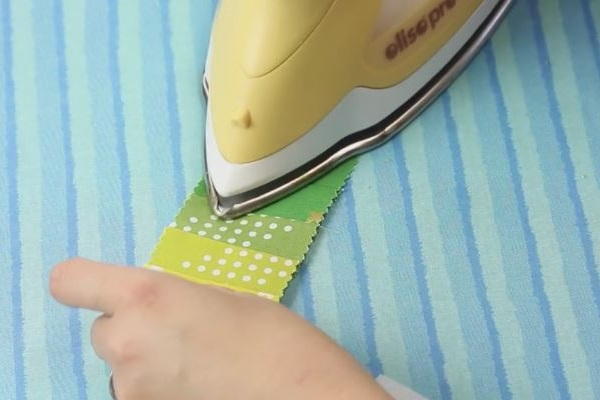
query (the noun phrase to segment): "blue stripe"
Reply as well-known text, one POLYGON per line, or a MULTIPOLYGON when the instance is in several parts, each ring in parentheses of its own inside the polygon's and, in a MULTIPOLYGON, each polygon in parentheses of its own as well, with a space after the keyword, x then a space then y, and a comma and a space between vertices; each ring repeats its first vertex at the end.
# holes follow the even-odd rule
POLYGON ((414 272, 418 289, 418 293, 421 305, 421 311, 426 326, 430 355, 437 378, 438 388, 441 398, 446 399, 452 398, 452 393, 444 369, 444 356, 440 345, 427 282, 426 273, 426 266, 423 260, 423 255, 421 249, 421 242, 418 231, 416 217, 414 211, 412 190, 409 180, 409 172, 407 166, 403 148, 402 141, 397 139, 393 143, 394 154, 398 173, 399 183, 403 201, 404 211, 403 215, 405 223, 409 233, 410 246, 414 262, 414 272))
POLYGON ((368 350, 363 321, 371 316, 363 316, 360 288, 357 284, 359 280, 355 268, 350 267, 357 262, 352 246, 352 242, 347 224, 348 218, 348 202, 343 200, 344 196, 340 200, 328 210, 327 226, 322 228, 327 230, 329 234, 322 236, 328 248, 328 260, 327 267, 331 269, 335 284, 331 289, 334 293, 334 301, 330 305, 337 313, 337 320, 341 328, 337 341, 355 356, 358 361, 365 365, 370 365, 371 357, 368 350))
POLYGON ((445 94, 442 99, 444 114, 448 131, 448 141, 452 157, 456 194, 462 222, 462 228, 467 248, 467 255, 475 285, 475 292, 482 309, 485 322, 489 335, 493 361, 495 368, 495 373, 499 386, 501 398, 506 399, 513 398, 509 388, 496 325, 493 319, 491 306, 487 297, 485 283, 473 228, 471 212, 471 203, 466 184, 464 169, 458 138, 456 123, 452 115, 449 96, 445 94))
MULTIPOLYGON (((316 316, 314 298, 312 293, 311 276, 311 271, 307 266, 310 262, 306 259, 298 266, 297 270, 285 291, 281 303, 292 309, 297 313, 301 315, 308 321, 314 325, 316 322, 316 316)), ((310 257, 310 253, 306 256, 310 257)))
POLYGON ((119 165, 121 197, 123 209, 123 230, 124 240, 125 260, 128 265, 133 265, 136 263, 133 219, 131 185, 130 171, 125 136, 125 125, 123 111, 123 104, 120 80, 120 73, 118 57, 119 26, 118 7, 116 2, 108 1, 108 45, 109 49, 108 63, 113 99, 113 107, 116 145, 115 149, 118 159, 119 165))
POLYGON ((549 57, 547 45, 541 25, 541 20, 536 0, 529 1, 534 38, 538 53, 538 59, 548 99, 549 112, 551 121, 554 128, 555 137, 559 146, 560 156, 563 164, 568 194, 574 209, 577 229, 579 234, 586 262, 585 266, 588 273, 596 307, 600 308, 600 281, 597 271, 597 265, 593 251, 593 246, 587 220, 584 211, 582 203, 576 184, 575 170, 570 155, 570 151, 563 124, 562 117, 554 85, 552 68, 549 62, 549 57))
POLYGON ((305 263, 307 265, 306 259, 299 267, 299 276, 301 283, 300 289, 301 289, 302 296, 303 315, 305 319, 312 323, 316 323, 316 317, 314 300, 311 281, 312 281, 312 273, 310 269, 311 268, 303 267, 305 263))
POLYGON ((4 79, 5 111, 6 159, 8 172, 7 189, 9 211, 8 211, 10 251, 12 261, 10 265, 12 275, 11 284, 12 310, 13 356, 15 391, 16 399, 25 399, 25 386, 24 361, 23 320, 21 286, 22 263, 21 254, 21 246, 17 178, 18 153, 16 136, 17 132, 15 101, 15 89, 12 71, 13 66, 12 55, 12 27, 10 18, 11 10, 9 0, 3 0, 2 5, 2 20, 4 44, 4 79))
MULTIPOLYGON (((57 59, 58 65, 58 82, 60 93, 60 110, 61 118, 60 122, 63 135, 63 146, 65 165, 65 186, 67 217, 67 257, 73 257, 78 254, 78 232, 77 199, 74 178, 74 162, 71 144, 70 114, 68 102, 67 73, 65 50, 62 0, 54 0, 54 11, 57 59)), ((79 311, 75 309, 71 309, 68 316, 73 362, 73 371, 77 383, 79 399, 87 399, 83 359, 82 355, 81 326, 79 311)))
POLYGON ((306 320, 314 324, 316 320, 315 308, 311 282, 311 272, 310 268, 300 266, 299 274, 300 282, 301 280, 300 288, 302 295, 302 305, 303 315, 306 320))
POLYGON ((359 236, 355 209, 352 182, 348 181, 346 189, 341 195, 342 199, 346 204, 348 214, 347 223, 349 235, 353 252, 354 265, 356 270, 357 284, 361 298, 361 305, 363 316, 364 330, 365 338, 369 359, 368 368, 373 375, 378 377, 382 372, 382 367, 381 362, 378 356, 374 330, 373 315, 367 284, 368 280, 361 241, 359 236))
POLYGON ((290 282, 284 293, 284 295, 281 300, 281 304, 289 308, 295 312, 300 315, 304 315, 303 309, 304 307, 303 293, 302 292, 304 268, 300 266, 297 272, 293 276, 293 278, 290 282))
POLYGON ((176 201, 179 203, 183 202, 185 198, 185 186, 184 171, 181 150, 181 126, 177 102, 177 95, 175 82, 173 52, 171 46, 171 33, 168 1, 160 1, 161 22, 163 27, 162 41, 165 65, 167 100, 167 108, 169 116, 170 131, 168 133, 171 139, 171 147, 176 201))
POLYGON ((549 346, 549 354, 553 376, 562 398, 568 398, 568 390, 562 363, 560 359, 554 323, 552 316, 548 297, 544 289, 544 285, 536 240, 529 220, 521 175, 519 169, 516 152, 512 138, 512 130, 509 123, 507 110, 501 89, 495 62, 495 57, 492 50, 488 45, 484 50, 485 59, 489 69, 489 78, 495 99, 497 112, 508 159, 511 176, 517 201, 517 209, 525 240, 534 294, 539 303, 540 312, 544 321, 544 330, 549 346))

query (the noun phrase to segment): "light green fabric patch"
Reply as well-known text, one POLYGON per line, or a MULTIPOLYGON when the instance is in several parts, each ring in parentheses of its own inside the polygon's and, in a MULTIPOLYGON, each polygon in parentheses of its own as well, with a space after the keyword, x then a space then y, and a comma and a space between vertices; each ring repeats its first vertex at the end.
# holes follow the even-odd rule
POLYGON ((192 194, 189 198, 171 226, 183 231, 232 245, 243 247, 280 255, 296 259, 302 259, 307 250, 318 227, 318 222, 305 222, 283 218, 269 216, 265 214, 250 214, 235 220, 222 220, 213 215, 208 204, 207 198, 192 194))
POLYGON ((233 220, 221 220, 213 214, 209 206, 204 181, 200 183, 190 196, 170 227, 166 229, 146 267, 167 272, 198 283, 218 285, 239 291, 252 293, 277 301, 281 298, 288 283, 305 256, 322 220, 356 163, 353 158, 306 187, 252 214, 233 220))
POLYGON ((167 228, 162 237, 147 267, 171 273, 199 283, 213 284, 256 294, 271 299, 277 299, 281 297, 284 289, 291 278, 299 261, 249 249, 228 245, 224 243, 195 235, 188 234, 177 229, 167 228))

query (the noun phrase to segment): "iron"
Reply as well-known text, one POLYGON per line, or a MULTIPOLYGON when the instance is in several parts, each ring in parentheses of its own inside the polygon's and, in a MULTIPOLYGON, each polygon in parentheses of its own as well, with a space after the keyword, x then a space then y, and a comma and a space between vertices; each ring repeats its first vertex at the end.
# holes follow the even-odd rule
POLYGON ((271 0, 222 0, 217 10, 210 43, 203 84, 207 100, 207 115, 205 141, 205 166, 208 197, 215 214, 223 218, 233 218, 256 210, 302 187, 351 157, 380 145, 400 131, 451 84, 487 41, 510 8, 513 0, 314 0, 291 1, 271 0))

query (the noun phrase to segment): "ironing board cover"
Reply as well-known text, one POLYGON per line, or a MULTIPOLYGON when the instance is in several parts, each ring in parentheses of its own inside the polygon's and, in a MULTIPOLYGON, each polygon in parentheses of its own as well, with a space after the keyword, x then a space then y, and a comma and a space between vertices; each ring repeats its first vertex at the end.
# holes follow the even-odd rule
MULTIPOLYGON (((521 0, 515 6, 504 25, 457 83, 398 138, 361 158, 345 190, 329 214, 303 266, 282 301, 331 335, 375 375, 383 373, 430 398, 569 398, 600 398, 600 283, 598 272, 600 261, 600 0, 521 0)), ((200 85, 214 1, 158 1, 0 0, 0 339, 0 399, 106 399, 107 369, 88 344, 89 327, 96 314, 64 308, 48 297, 47 274, 54 262, 76 255, 136 266, 147 261, 158 238, 202 175, 202 136, 204 116, 200 85)))

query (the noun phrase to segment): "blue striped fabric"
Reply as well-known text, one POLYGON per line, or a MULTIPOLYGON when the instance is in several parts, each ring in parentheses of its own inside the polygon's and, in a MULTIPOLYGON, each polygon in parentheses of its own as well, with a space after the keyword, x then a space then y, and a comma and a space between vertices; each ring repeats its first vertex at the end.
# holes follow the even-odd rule
MULTIPOLYGON (((394 141, 362 157, 349 185, 332 210, 304 266, 285 297, 285 303, 330 334, 374 374, 384 373, 433 399, 507 399, 600 399, 600 0, 520 0, 491 42, 446 94, 394 141)), ((199 85, 215 1, 160 1, 0 0, 0 339, 0 399, 106 399, 107 367, 94 356, 87 337, 94 313, 65 309, 48 297, 47 272, 57 261, 76 255, 119 263, 140 264, 147 260, 154 243, 202 174, 202 133, 205 114, 199 85)))

